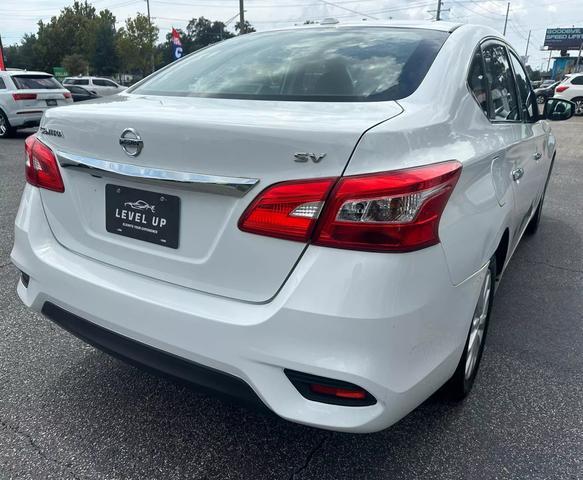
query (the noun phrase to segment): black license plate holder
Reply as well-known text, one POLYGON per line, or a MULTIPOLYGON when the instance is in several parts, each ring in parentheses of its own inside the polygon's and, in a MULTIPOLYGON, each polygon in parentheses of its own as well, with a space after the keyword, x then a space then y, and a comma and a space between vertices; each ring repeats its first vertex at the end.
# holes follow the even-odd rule
POLYGON ((111 233, 152 243, 175 249, 179 246, 180 207, 180 198, 176 196, 111 184, 106 184, 105 194, 106 214, 106 230, 111 233))

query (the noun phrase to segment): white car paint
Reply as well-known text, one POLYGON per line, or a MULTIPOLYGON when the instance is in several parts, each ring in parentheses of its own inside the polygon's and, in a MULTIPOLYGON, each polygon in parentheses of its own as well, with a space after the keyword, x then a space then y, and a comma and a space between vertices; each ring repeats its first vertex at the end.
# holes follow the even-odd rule
POLYGON ((21 281, 17 290, 25 305, 38 312, 48 301, 108 330, 244 380, 270 409, 285 419, 322 428, 355 432, 377 431, 393 424, 425 400, 452 376, 460 360, 491 256, 506 244, 502 256, 507 264, 542 196, 555 152, 555 140, 546 121, 490 123, 469 91, 466 80, 474 50, 485 38, 503 39, 490 28, 439 23, 403 25, 452 31, 419 88, 406 99, 381 102, 293 102, 161 97, 126 93, 105 101, 49 111, 41 126, 64 133, 62 137, 40 133, 39 138, 62 158, 107 162, 120 169, 139 164, 146 173, 163 166, 167 174, 193 172, 203 175, 258 178, 261 186, 242 196, 188 190, 179 184, 152 185, 117 176, 115 181, 70 168, 60 168, 66 192, 58 193, 26 185, 16 220, 14 248, 10 257, 16 266, 31 277, 27 287, 21 281), (323 247, 245 233, 236 227, 238 219, 264 187, 283 180, 364 174, 430 164, 454 159, 463 165, 461 176, 446 206, 439 227, 440 244, 409 253, 381 253, 323 247), (175 250, 107 233, 103 225, 104 184, 109 183, 182 197, 181 247, 175 250), (364 388, 378 400, 374 405, 352 408, 305 399, 285 376, 284 368, 348 382, 364 388), (136 128, 145 144, 139 159, 129 158, 119 146, 119 135, 128 127, 136 128), (294 162, 294 154, 303 150, 327 155, 319 162, 294 162), (517 183, 510 175, 520 166, 525 174, 517 183))
POLYGON ((126 90, 127 88, 110 79, 102 77, 82 76, 76 77, 68 77, 63 80, 63 85, 78 85, 100 96, 108 96, 117 94, 126 90))
POLYGON ((9 123, 8 127, 19 128, 34 126, 38 126, 44 112, 50 108, 55 108, 47 105, 47 100, 56 102, 56 106, 63 106, 73 102, 69 92, 65 88, 43 89, 26 89, 18 88, 14 81, 14 77, 32 77, 40 75, 47 77, 53 78, 52 75, 42 72, 12 70, 7 71, 0 71, 0 111, 4 113, 9 123), (36 95, 36 99, 20 100, 15 100, 13 94, 32 94, 36 95))
POLYGON ((576 74, 570 74, 559 84, 555 90, 554 97, 572 101, 576 107, 576 115, 583 115, 583 73, 576 74))

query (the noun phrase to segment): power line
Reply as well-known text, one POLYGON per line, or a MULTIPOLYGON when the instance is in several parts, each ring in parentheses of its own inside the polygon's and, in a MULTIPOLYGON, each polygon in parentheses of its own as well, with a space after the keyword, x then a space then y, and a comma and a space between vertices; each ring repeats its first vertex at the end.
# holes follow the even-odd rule
POLYGON ((371 15, 361 12, 345 7, 341 6, 341 5, 330 2, 326 0, 320 0, 321 3, 348 11, 355 14, 364 16, 370 18, 374 20, 378 20, 379 19, 371 15))

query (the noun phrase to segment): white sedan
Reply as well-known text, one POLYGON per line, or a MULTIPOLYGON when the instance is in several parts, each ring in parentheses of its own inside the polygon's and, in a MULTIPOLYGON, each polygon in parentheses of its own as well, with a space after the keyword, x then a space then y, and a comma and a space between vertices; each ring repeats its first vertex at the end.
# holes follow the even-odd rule
MULTIPOLYGON (((47 111, 39 134, 26 140, 26 186, 16 221, 12 261, 23 272, 17 290, 24 303, 91 344, 130 362, 266 407, 287 420, 327 429, 355 432, 379 431, 395 423, 441 387, 455 400, 467 396, 476 378, 496 286, 524 232, 536 233, 557 146, 548 121, 539 117, 536 101, 519 55, 496 31, 480 26, 437 23, 330 25, 308 26, 239 36, 193 54, 164 68, 115 98, 47 111)), ((574 104, 552 98, 543 115, 550 120, 569 119, 574 104)))

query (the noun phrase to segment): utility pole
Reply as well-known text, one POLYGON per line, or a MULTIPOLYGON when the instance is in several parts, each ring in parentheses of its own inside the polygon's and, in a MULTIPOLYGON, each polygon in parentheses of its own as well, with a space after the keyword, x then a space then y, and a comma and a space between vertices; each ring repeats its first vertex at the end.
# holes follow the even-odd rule
POLYGON ((552 54, 552 50, 549 49, 549 57, 547 65, 547 71, 551 70, 550 69, 550 65, 552 54))
POLYGON ((509 1, 507 4, 507 10, 505 20, 503 35, 505 36, 506 35, 508 19, 509 15, 510 3, 509 1))
POLYGON ((441 19, 441 14, 442 0, 438 0, 437 4, 436 17, 436 21, 440 21, 441 19))
POLYGON ((531 30, 529 30, 529 32, 528 36, 526 49, 525 54, 525 61, 526 63, 526 58, 528 55, 529 46, 531 35, 531 30))
MULTIPOLYGON (((150 38, 151 46, 150 44, 151 50, 150 62, 151 64, 151 71, 153 74, 154 70, 154 44, 155 40, 152 38, 150 38)), ((150 12, 150 5, 149 0, 145 0, 147 4, 147 9, 148 23, 150 32, 149 32, 151 35, 152 26, 150 12)))
POLYGON ((239 0, 239 13, 240 29, 239 33, 240 35, 246 32, 244 30, 245 28, 245 23, 244 12, 245 14, 244 5, 244 0, 239 0))

